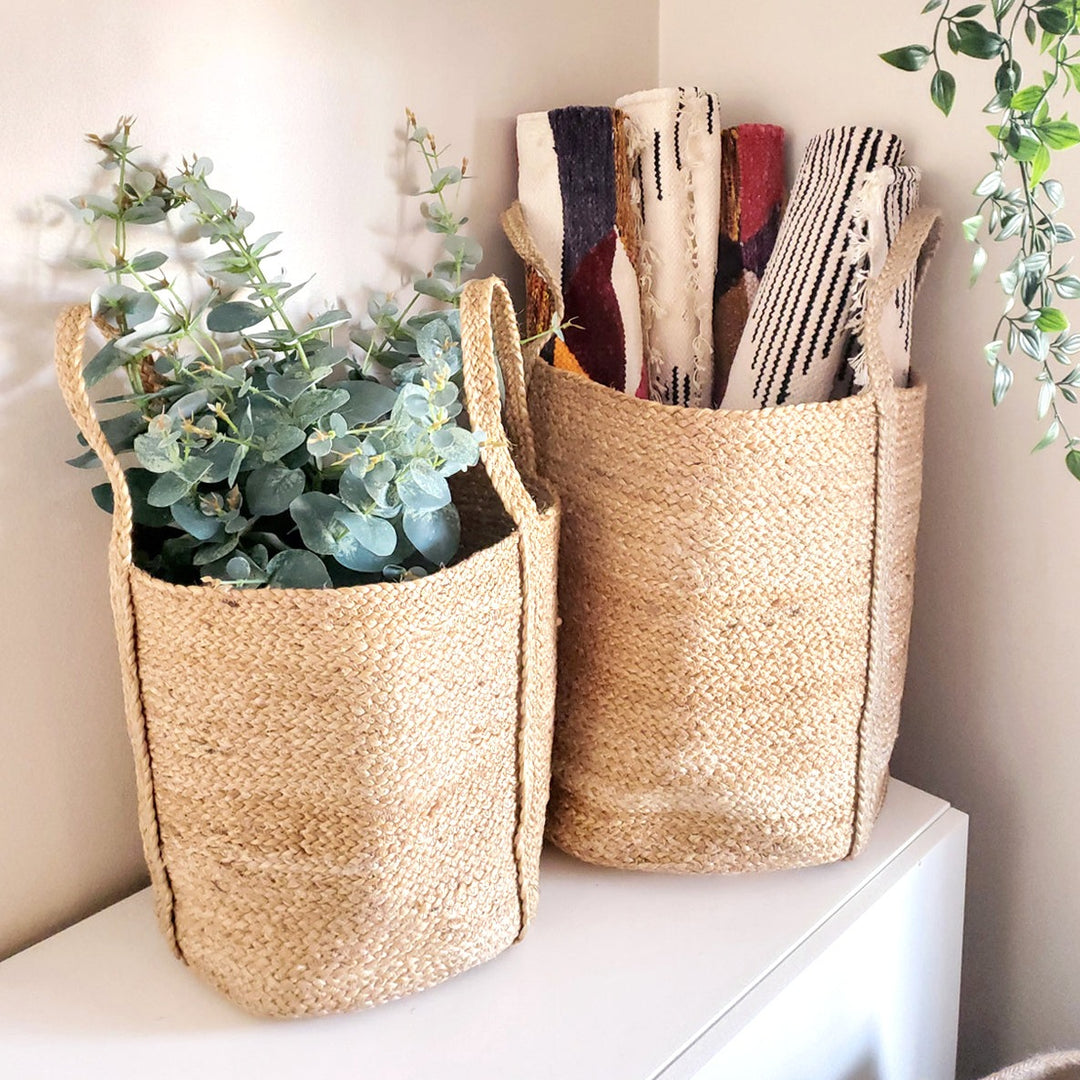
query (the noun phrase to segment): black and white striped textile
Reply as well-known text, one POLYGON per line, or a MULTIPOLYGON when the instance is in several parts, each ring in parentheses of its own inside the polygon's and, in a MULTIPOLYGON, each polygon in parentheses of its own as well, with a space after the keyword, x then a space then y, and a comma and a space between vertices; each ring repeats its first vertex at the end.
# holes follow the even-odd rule
POLYGON ((858 127, 831 128, 811 140, 799 168, 775 246, 753 304, 733 365, 722 407, 740 409, 829 400, 850 351, 852 313, 859 283, 858 268, 848 254, 855 201, 870 173, 883 166, 898 166, 905 151, 900 137, 878 129, 858 127))

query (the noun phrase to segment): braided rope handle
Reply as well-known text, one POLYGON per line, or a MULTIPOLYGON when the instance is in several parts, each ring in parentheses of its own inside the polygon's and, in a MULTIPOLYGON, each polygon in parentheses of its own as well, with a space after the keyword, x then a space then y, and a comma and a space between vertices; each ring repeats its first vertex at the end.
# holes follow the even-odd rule
MULTIPOLYGON (((561 324, 565 315, 565 303, 559 279, 547 262, 528 228, 524 209, 519 201, 515 202, 500 215, 500 222, 507 238, 525 266, 533 271, 541 278, 551 297, 552 313, 556 324, 561 324)), ((549 327, 540 330, 537 337, 530 343, 526 353, 526 379, 528 371, 539 356, 541 350, 554 334, 554 330, 549 327)))
POLYGON ((917 208, 906 218, 890 248, 880 273, 867 283, 864 314, 865 347, 869 388, 876 398, 883 401, 895 399, 897 388, 894 383, 891 365, 880 336, 880 327, 885 308, 914 269, 916 273, 916 288, 920 285, 927 266, 936 248, 940 235, 940 213, 935 209, 917 208))
POLYGON ((123 564, 131 564, 132 505, 123 467, 114 453, 102 428, 90 399, 82 372, 84 345, 91 311, 85 304, 64 308, 57 320, 55 361, 59 386, 66 406, 90 448, 94 450, 105 469, 114 496, 113 527, 115 552, 123 564))
POLYGON ((527 404, 524 364, 514 308, 505 284, 495 276, 486 279, 469 281, 462 292, 460 309, 465 404, 474 430, 482 430, 486 438, 481 451, 481 459, 495 490, 515 525, 522 526, 540 513, 528 488, 536 479, 536 452, 527 404), (501 369, 505 390, 505 402, 500 408, 497 369, 501 369))

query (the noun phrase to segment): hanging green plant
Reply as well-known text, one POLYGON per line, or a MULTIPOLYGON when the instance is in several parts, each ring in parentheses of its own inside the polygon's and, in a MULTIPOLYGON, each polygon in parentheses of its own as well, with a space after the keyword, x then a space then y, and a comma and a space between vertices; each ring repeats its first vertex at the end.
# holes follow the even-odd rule
MULTIPOLYGON (((122 410, 102 425, 114 451, 134 459, 126 471, 136 522, 135 558, 146 571, 183 584, 218 581, 245 587, 323 587, 421 575, 451 562, 459 547, 460 524, 447 479, 479 461, 479 437, 462 425, 460 329, 457 306, 464 278, 483 257, 479 243, 460 233, 463 222, 446 198, 464 180, 466 165, 443 166, 434 138, 408 113, 407 136, 423 155, 430 180, 422 210, 428 228, 442 237, 444 253, 431 272, 414 280, 414 296, 404 308, 380 296, 369 305, 369 322, 344 336, 352 315, 339 307, 300 320, 288 303, 304 286, 287 283, 271 267, 278 232, 250 237, 254 215, 208 181, 213 165, 206 157, 184 162, 174 177, 140 159, 126 118, 108 135, 89 137, 113 179, 108 195, 81 195, 71 200, 95 247, 81 264, 106 276, 91 298, 91 313, 107 340, 83 370, 90 387, 118 369, 126 373, 130 391, 106 400, 122 410), (133 238, 164 232, 174 238, 173 225, 196 235, 175 257, 149 247, 131 251, 133 238), (195 261, 199 274, 191 288, 185 287, 184 262, 195 261), (435 311, 413 312, 421 294, 442 305, 435 311)), ((99 504, 111 511, 111 489, 104 483, 93 489, 99 504)), ((71 464, 93 468, 98 459, 90 449, 71 464)))
POLYGON ((929 0, 922 12, 936 16, 930 45, 911 45, 881 54, 884 61, 906 72, 931 67, 930 99, 947 117, 957 95, 957 79, 944 65, 950 54, 992 62, 992 95, 983 110, 995 118, 987 129, 993 142, 991 170, 975 185, 976 211, 963 222, 963 234, 974 246, 970 282, 976 282, 989 259, 982 238, 1015 245, 1015 256, 997 278, 1007 302, 983 354, 992 371, 992 401, 999 404, 1013 383, 1013 357, 1032 365, 1037 389, 1037 415, 1050 423, 1034 449, 1038 451, 1064 440, 1066 466, 1080 480, 1080 431, 1069 432, 1061 403, 1076 404, 1080 390, 1080 333, 1073 333, 1059 301, 1080 298, 1080 279, 1058 249, 1074 239, 1073 231, 1059 216, 1065 202, 1063 184, 1048 175, 1057 153, 1080 143, 1080 128, 1061 110, 1060 100, 1072 89, 1080 90, 1079 0, 993 0, 989 3, 956 5, 953 0, 929 0), (1041 58, 1039 78, 1026 78, 1020 58, 1025 51, 1034 59, 1041 58))

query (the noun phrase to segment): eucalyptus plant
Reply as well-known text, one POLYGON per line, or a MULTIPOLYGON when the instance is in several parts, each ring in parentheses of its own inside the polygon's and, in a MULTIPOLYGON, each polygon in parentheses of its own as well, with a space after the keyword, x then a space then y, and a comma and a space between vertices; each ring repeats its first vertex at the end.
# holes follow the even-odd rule
MULTIPOLYGON (((464 222, 447 199, 465 180, 467 164, 443 166, 435 139, 408 112, 407 136, 422 153, 430 179, 421 209, 428 228, 442 237, 444 257, 414 283, 414 295, 403 309, 387 296, 372 299, 363 326, 338 306, 299 320, 289 303, 307 283, 292 285, 274 271, 276 231, 252 237, 253 214, 211 183, 212 161, 196 155, 171 176, 138 158, 129 117, 107 135, 89 135, 113 181, 108 195, 85 194, 71 200, 93 239, 94 254, 80 263, 106 277, 91 297, 91 313, 107 339, 83 369, 90 387, 118 369, 126 374, 129 392, 103 400, 121 409, 102 425, 114 451, 135 458, 126 471, 136 526, 136 558, 146 570, 177 583, 224 582, 234 586, 319 587, 419 576, 451 561, 459 547, 460 523, 447 480, 478 462, 480 437, 462 426, 459 299, 464 277, 481 262, 481 246, 460 232, 464 222), (154 229, 183 237, 173 255, 142 244, 154 229), (194 255, 199 276, 193 286, 182 270, 194 255), (419 296, 435 298, 437 310, 416 311, 419 296)), ((110 487, 104 483, 93 490, 99 505, 112 510, 110 487)), ((89 450, 71 463, 92 468, 97 457, 89 450)))
POLYGON ((928 0, 922 13, 934 15, 934 31, 929 45, 911 45, 881 54, 886 62, 906 72, 931 67, 930 98, 946 116, 951 112, 957 93, 957 78, 944 66, 950 54, 992 63, 992 93, 983 110, 995 119, 987 128, 993 142, 991 170, 975 185, 976 209, 963 223, 964 236, 975 245, 970 279, 974 285, 988 261, 983 236, 997 243, 1011 243, 1016 252, 998 278, 1006 303, 983 356, 992 370, 992 401, 999 404, 1013 383, 1012 357, 1026 357, 1038 386, 1036 414, 1050 424, 1034 449, 1041 450, 1064 439, 1066 464, 1073 476, 1080 480, 1080 432, 1069 431, 1061 403, 1076 404, 1080 389, 1080 333, 1074 333, 1059 301, 1080 298, 1080 280, 1058 248, 1074 240, 1073 230, 1059 217, 1065 201, 1063 184, 1048 175, 1057 153, 1080 143, 1080 130, 1062 110, 1060 99, 1080 86, 1080 0, 993 0, 989 3, 959 4, 954 0, 928 0), (1028 62, 1026 52, 1038 61, 1038 76, 1026 77, 1021 61, 1028 62))

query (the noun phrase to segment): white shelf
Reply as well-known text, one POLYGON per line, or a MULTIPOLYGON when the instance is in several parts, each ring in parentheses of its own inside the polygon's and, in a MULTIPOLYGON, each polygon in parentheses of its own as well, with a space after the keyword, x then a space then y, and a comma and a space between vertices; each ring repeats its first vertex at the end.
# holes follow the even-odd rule
MULTIPOLYGON (((938 799, 895 781, 869 847, 856 861, 818 868, 759 875, 703 877, 639 874, 593 868, 554 851, 544 853, 539 916, 524 941, 493 961, 429 991, 364 1013, 281 1023, 251 1018, 225 1001, 173 957, 156 930, 148 891, 141 892, 0 964, 0 1075, 25 1080, 149 1077, 156 1079, 357 1077, 363 1080, 639 1080, 696 1076, 709 1065, 713 1077, 726 1047, 861 917, 950 837, 959 856, 960 890, 966 818, 938 799)), ((943 892, 942 930, 957 957, 944 956, 943 1040, 956 1037, 951 978, 958 977, 959 933, 956 887, 943 892)), ((819 1001, 824 1022, 831 1006, 827 995, 819 1001)))

